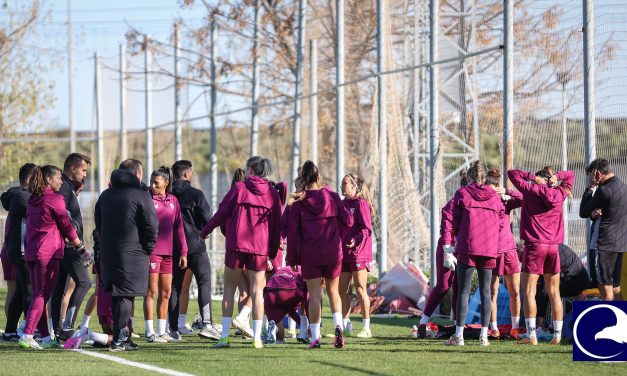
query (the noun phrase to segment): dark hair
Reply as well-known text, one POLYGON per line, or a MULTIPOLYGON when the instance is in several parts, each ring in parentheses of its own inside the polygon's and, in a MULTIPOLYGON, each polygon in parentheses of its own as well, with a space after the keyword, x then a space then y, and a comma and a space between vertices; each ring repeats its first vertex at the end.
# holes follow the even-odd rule
POLYGON ((586 173, 589 173, 595 170, 599 172, 603 175, 606 175, 613 172, 611 168, 608 160, 601 158, 597 158, 591 162, 589 166, 585 169, 586 173))
POLYGON ((29 184, 28 190, 34 195, 39 196, 43 196, 44 190, 46 186, 46 179, 51 178, 58 173, 62 173, 61 169, 55 166, 51 165, 46 165, 42 167, 38 166, 35 167, 31 178, 29 184))
POLYGON ((192 164, 191 161, 185 160, 179 160, 174 163, 171 168, 174 179, 180 179, 186 171, 190 170, 192 168, 192 164))
POLYGON ((120 169, 126 170, 132 172, 133 174, 137 174, 142 166, 142 162, 136 159, 126 159, 120 163, 119 168, 120 169))
POLYGON ((301 176, 302 181, 305 187, 318 181, 319 177, 319 170, 317 166, 312 161, 308 160, 303 164, 301 176))
POLYGON ((150 179, 151 183, 154 178, 155 178, 159 176, 163 178, 163 179, 167 181, 166 189, 166 193, 171 193, 173 179, 172 178, 172 172, 170 168, 166 166, 160 166, 159 168, 152 172, 150 179))
POLYGON ((460 187, 463 187, 468 185, 468 182, 467 175, 466 171, 463 170, 459 172, 460 178, 460 187))
POLYGON ((19 178, 20 184, 24 184, 33 175, 34 171, 37 166, 35 164, 31 163, 26 163, 20 168, 19 173, 19 178))
POLYGON ((266 158, 263 158, 259 156, 255 156, 248 159, 246 165, 246 169, 250 168, 255 176, 266 178, 272 174, 272 165, 270 160, 266 158))
POLYGON ((501 174, 500 169, 496 169, 494 168, 489 170, 486 177, 485 184, 495 186, 500 186, 501 178, 501 174))
POLYGON ((237 168, 234 172, 234 174, 232 179, 231 186, 235 185, 238 182, 243 182, 245 179, 245 173, 243 169, 237 168))
POLYGON ((467 178, 468 182, 475 182, 483 184, 484 180, 486 176, 486 173, 483 162, 479 160, 476 160, 467 171, 467 178))
POLYGON ((554 174, 554 170, 552 166, 545 166, 542 170, 538 171, 535 175, 546 179, 550 179, 554 174))
POLYGON ((87 156, 83 154, 77 153, 70 153, 66 158, 64 164, 64 170, 67 171, 71 169, 73 167, 79 167, 83 161, 87 163, 89 166, 91 163, 91 159, 87 156))

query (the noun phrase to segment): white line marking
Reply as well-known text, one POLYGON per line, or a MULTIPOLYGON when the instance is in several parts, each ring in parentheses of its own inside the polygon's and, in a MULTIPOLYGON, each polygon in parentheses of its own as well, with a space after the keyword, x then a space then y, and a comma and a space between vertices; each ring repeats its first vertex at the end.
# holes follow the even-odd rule
POLYGON ((114 362, 125 365, 139 368, 160 373, 162 374, 174 376, 194 376, 191 374, 182 372, 163 368, 147 364, 132 361, 122 358, 100 353, 78 349, 73 351, 90 356, 114 362))

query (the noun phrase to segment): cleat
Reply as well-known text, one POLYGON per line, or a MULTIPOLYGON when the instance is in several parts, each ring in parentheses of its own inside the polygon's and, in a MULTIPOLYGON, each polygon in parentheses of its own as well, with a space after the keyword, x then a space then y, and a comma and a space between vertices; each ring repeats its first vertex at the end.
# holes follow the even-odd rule
POLYGON ((498 329, 494 329, 489 331, 489 337, 495 339, 501 338, 500 337, 500 331, 498 329))
POLYGON ((178 331, 180 335, 193 335, 194 333, 194 332, 193 328, 186 323, 184 327, 180 327, 178 331))
POLYGON ((521 339, 521 334, 522 334, 520 329, 518 328, 514 328, 516 329, 511 329, 510 334, 509 332, 510 337, 511 337, 516 340, 521 339))
POLYGON ((425 324, 421 324, 418 326, 417 333, 418 338, 419 338, 423 339, 427 337, 426 331, 427 329, 427 325, 425 324))
POLYGON ((221 332, 217 330, 218 329, 214 326, 216 325, 206 324, 198 334, 201 337, 217 341, 219 340, 221 336, 221 332))
POLYGON ((358 338, 372 338, 372 334, 370 329, 363 329, 355 336, 358 338))
POLYGON ((117 344, 113 342, 109 348, 110 353, 111 352, 116 352, 131 351, 135 351, 139 348, 134 343, 130 342, 122 342, 117 344))
POLYGON ((253 343, 253 348, 258 349, 264 348, 263 347, 263 342, 260 340, 254 340, 253 343))
POLYGON ((515 342, 516 345, 528 345, 537 346, 538 344, 538 342, 537 338, 524 338, 515 342))
POLYGON ((155 340, 155 342, 162 342, 166 343, 176 342, 173 337, 172 338, 169 334, 165 333, 166 334, 156 335, 155 340), (162 340, 160 341, 156 340, 158 339, 162 340))
POLYGON ((49 337, 46 337, 42 339, 41 346, 43 349, 62 348, 63 348, 63 345, 61 345, 59 340, 58 337, 53 338, 49 337))
POLYGON ((151 343, 167 343, 167 341, 159 336, 154 335, 156 334, 151 334, 150 336, 146 335, 145 338, 146 342, 151 343))
POLYGON ((447 340, 443 343, 447 346, 464 346, 464 341, 463 337, 458 337, 454 335, 447 340))
POLYGON ((551 345, 559 345, 561 342, 561 337, 556 337, 554 336, 549 343, 551 345))
POLYGON ((66 341, 63 347, 63 348, 68 350, 71 349, 77 349, 81 347, 81 346, 85 341, 88 335, 89 331, 89 330, 85 328, 86 329, 80 329, 76 331, 74 335, 66 341))
POLYGON ((317 339, 310 343, 311 344, 307 347, 310 349, 318 349, 322 346, 321 345, 320 339, 317 339))
POLYGON ((75 334, 75 331, 71 329, 63 329, 56 337, 61 340, 64 341, 65 341, 70 338, 75 334))
POLYGON ((479 345, 482 346, 486 347, 490 345, 490 342, 488 340, 488 336, 482 336, 484 337, 480 337, 479 341, 479 345))
POLYGON ((290 329, 285 332, 285 338, 297 338, 298 335, 296 329, 290 329))
POLYGON ((343 349, 345 346, 345 339, 344 334, 342 328, 338 325, 335 330, 335 336, 334 347, 338 349, 343 349))
POLYGON ((241 334, 244 339, 253 337, 253 333, 247 321, 246 323, 241 322, 237 317, 235 318, 234 318, 232 322, 235 327, 240 330, 241 334))
POLYGON ((230 347, 230 344, 229 337, 224 337, 226 338, 220 338, 217 343, 216 343, 211 347, 214 348, 226 348, 230 347))
POLYGON ((15 343, 19 342, 20 338, 19 334, 13 333, 10 334, 4 333, 2 335, 2 341, 7 342, 15 342, 15 343))
POLYGON ((169 336, 171 339, 169 342, 179 343, 184 341, 183 340, 181 334, 177 331, 173 331, 175 332, 171 332, 169 336))
POLYGON ((26 338, 21 338, 18 342, 19 347, 23 349, 27 349, 42 350, 43 348, 37 342, 34 338, 24 339, 26 338))
POLYGON ((276 324, 273 320, 269 320, 266 338, 266 343, 271 344, 276 344, 277 340, 276 339, 276 335, 277 329, 276 324))
POLYGON ((296 336, 297 342, 300 343, 306 344, 310 344, 311 341, 310 338, 307 333, 305 333, 299 332, 296 336))
POLYGON ((135 333, 132 333, 130 337, 135 339, 139 339, 140 337, 141 336, 135 333))
POLYGON ((353 336, 352 323, 349 321, 348 321, 346 326, 343 330, 345 338, 346 337, 351 337, 353 336))

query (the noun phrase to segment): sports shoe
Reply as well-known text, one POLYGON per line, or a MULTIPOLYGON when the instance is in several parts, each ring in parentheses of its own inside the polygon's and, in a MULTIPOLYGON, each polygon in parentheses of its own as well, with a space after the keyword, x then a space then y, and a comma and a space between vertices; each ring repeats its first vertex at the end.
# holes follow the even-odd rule
POLYGON ((482 346, 486 347, 490 345, 490 342, 488 340, 488 336, 481 336, 479 339, 479 345, 482 346))
POLYGON ((75 334, 75 331, 72 329, 63 329, 57 336, 60 340, 65 341, 70 338, 75 334))
MULTIPOLYGON (((162 342, 168 342, 168 343, 172 342, 176 342, 172 336, 166 333, 165 334, 157 335, 156 335, 155 339, 160 339, 164 341, 162 342)), ((154 342, 160 342, 158 341, 154 340, 156 341, 154 342)), ((180 342, 179 340, 178 342, 180 342)))
POLYGON ((216 329, 215 325, 207 324, 206 324, 198 334, 201 337, 206 338, 212 340, 219 340, 221 336, 221 332, 216 329))
POLYGON ((87 337, 89 332, 90 331, 86 328, 81 328, 70 338, 66 341, 63 347, 65 349, 78 349, 83 343, 87 337))
POLYGON ((308 348, 311 349, 318 349, 322 346, 321 345, 320 339, 316 339, 309 344, 308 348))
POLYGON ((112 343, 109 348, 109 351, 112 352, 135 351, 137 350, 137 346, 133 347, 130 342, 122 342, 120 343, 112 343))
POLYGON ((417 336, 422 339, 426 338, 426 324, 420 324, 418 327, 417 332, 417 336))
POLYGON ((349 320, 343 330, 345 338, 346 337, 352 337, 353 335, 352 323, 349 320))
POLYGON ((363 328, 356 336, 358 338, 372 338, 372 334, 370 329, 363 328))
POLYGON ((285 338, 299 338, 297 337, 298 335, 296 329, 290 329, 286 331, 285 332, 285 338))
POLYGON ((7 342, 17 342, 20 340, 20 336, 16 333, 6 334, 8 333, 3 333, 2 336, 2 341, 7 342))
POLYGON ((298 343, 309 344, 310 344, 311 341, 310 338, 307 333, 303 333, 299 331, 296 337, 298 343))
POLYGON ((500 338, 500 331, 498 329, 494 329, 489 331, 489 337, 496 339, 500 338))
MULTIPOLYGON (((204 325, 201 316, 198 314, 196 314, 193 322, 191 326, 192 329, 196 329, 200 330, 202 329, 204 325)), ((187 327, 187 324, 186 325, 187 327)))
POLYGON ((30 338, 26 339, 27 338, 21 338, 18 342, 19 347, 23 349, 29 349, 42 350, 43 348, 37 342, 34 338, 30 338))
POLYGON ((528 345, 537 346, 538 344, 538 339, 536 338, 532 338, 526 337, 528 338, 523 338, 519 340, 515 341, 516 345, 528 345))
POLYGON ((169 336, 171 339, 169 342, 179 343, 184 341, 183 340, 182 337, 178 331, 173 331, 175 332, 171 332, 169 336))
POLYGON ((145 338, 146 342, 151 343, 167 343, 167 340, 164 339, 159 336, 154 335, 156 334, 152 334, 150 335, 146 335, 145 338))
POLYGON ((271 344, 276 344, 276 335, 277 329, 276 324, 273 320, 269 320, 266 338, 266 343, 271 344))
POLYGON ((253 333, 248 323, 244 323, 240 321, 237 317, 235 317, 232 322, 235 326, 235 327, 241 331, 241 333, 242 337, 247 338, 251 338, 253 337, 253 333))
POLYGON ((561 342, 561 336, 559 337, 554 336, 549 343, 551 345, 559 345, 561 342))
POLYGON ((518 328, 514 328, 513 330, 512 328, 509 334, 510 336, 511 337, 516 340, 520 339, 521 334, 522 334, 520 329, 518 328))
POLYGON ((44 349, 61 348, 63 347, 60 342, 58 337, 52 338, 50 336, 46 336, 48 337, 43 338, 41 343, 41 347, 44 349))
POLYGON ((334 347, 338 349, 343 349, 345 346, 345 339, 344 334, 342 329, 338 324, 335 329, 335 336, 334 347))
POLYGON ((443 343, 447 346, 464 346, 464 341, 463 337, 459 337, 455 335, 453 335, 443 343))
POLYGON ((214 348, 226 348, 230 347, 230 344, 229 337, 224 337, 226 338, 220 338, 217 343, 216 343, 211 347, 214 348))
POLYGON ((253 348, 258 349, 264 348, 263 347, 263 342, 260 340, 254 340, 253 343, 253 348))
POLYGON ((133 351, 138 350, 139 346, 129 338, 125 343, 126 343, 127 351, 133 351))
POLYGON ((180 326, 178 331, 180 335, 192 335, 194 334, 194 330, 193 329, 190 325, 186 323, 185 326, 181 327, 180 326))
POLYGON ((136 339, 140 338, 140 335, 136 334, 137 333, 132 333, 130 337, 136 339))

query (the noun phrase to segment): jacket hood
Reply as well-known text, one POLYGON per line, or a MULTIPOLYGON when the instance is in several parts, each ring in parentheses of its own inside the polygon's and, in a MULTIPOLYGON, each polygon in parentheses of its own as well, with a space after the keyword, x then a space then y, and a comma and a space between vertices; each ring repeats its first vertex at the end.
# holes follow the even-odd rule
POLYGON ((172 193, 173 193, 177 195, 181 194, 188 190, 191 186, 190 182, 186 180, 178 179, 180 180, 175 180, 172 186, 172 193))
POLYGON ((467 191, 474 200, 479 201, 486 201, 492 198, 496 193, 492 188, 487 185, 480 185, 477 183, 473 183, 465 187, 467 191))
POLYGON ((286 202, 287 198, 287 184, 284 182, 278 182, 280 183, 276 183, 275 188, 279 193, 279 197, 281 204, 281 206, 284 206, 286 202))
POLYGON ((322 216, 327 217, 334 216, 338 213, 336 213, 333 197, 330 190, 326 187, 319 190, 307 190, 305 199, 302 202, 305 209, 311 214, 317 216, 322 216))
POLYGON ((255 195, 260 196, 264 196, 271 186, 267 180, 256 176, 250 176, 243 182, 248 190, 255 195))
POLYGON ((139 180, 134 174, 127 170, 117 169, 112 172, 111 177, 111 186, 115 188, 120 188, 126 186, 131 186, 139 188, 142 186, 139 180))

